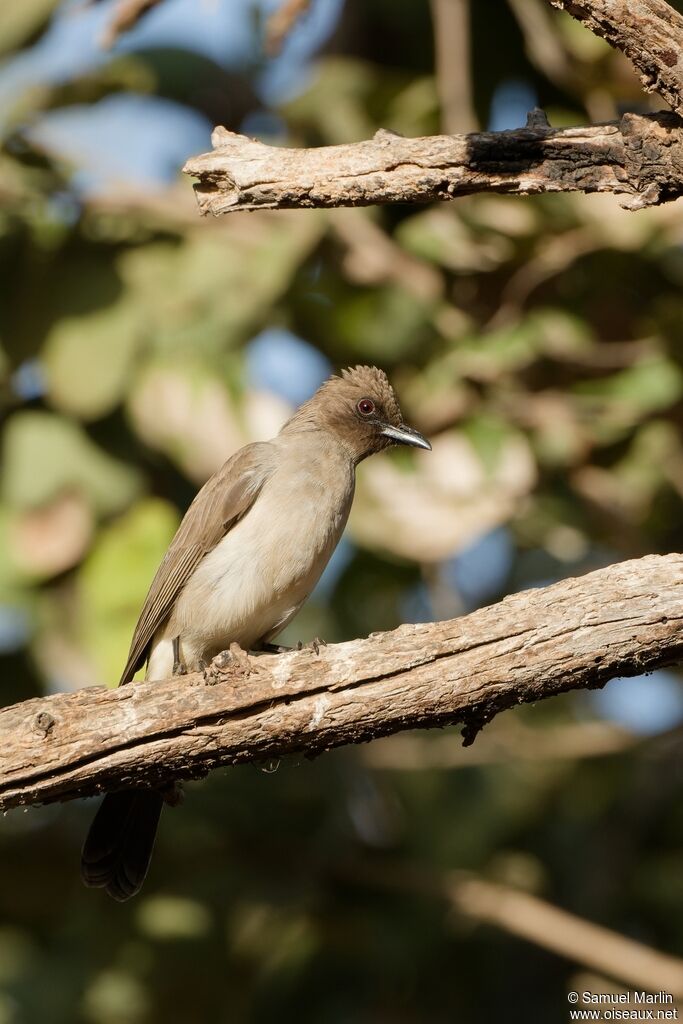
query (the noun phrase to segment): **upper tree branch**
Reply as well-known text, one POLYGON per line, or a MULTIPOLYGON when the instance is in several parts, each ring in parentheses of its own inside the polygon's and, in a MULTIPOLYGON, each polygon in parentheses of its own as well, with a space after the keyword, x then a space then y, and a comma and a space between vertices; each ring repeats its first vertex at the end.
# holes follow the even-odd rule
MULTIPOLYGON (((371 141, 309 150, 276 149, 217 127, 213 137, 214 152, 192 157, 183 169, 200 180, 195 187, 201 212, 219 214, 239 209, 329 207, 443 200, 474 192, 491 191, 523 194, 557 191, 610 192, 629 196, 624 206, 635 209, 677 198, 683 190, 683 129, 679 120, 662 114, 647 118, 630 114, 616 122, 560 131, 534 126, 516 131, 406 139, 382 129, 371 141)), ((659 92, 679 114, 683 114, 683 17, 662 0, 547 0, 550 4, 564 9, 624 53, 640 71, 646 89, 659 92)))
POLYGON ((561 130, 537 126, 507 132, 416 138, 406 138, 381 129, 371 141, 302 150, 272 147, 218 127, 213 134, 214 151, 191 158, 183 171, 199 179, 195 189, 201 212, 219 214, 240 209, 331 207, 446 200, 456 196, 485 191, 525 194, 562 191, 609 192, 627 195, 626 207, 639 208, 677 198, 683 191, 683 126, 675 115, 664 113, 650 116, 626 115, 619 122, 561 130))
POLYGON ((109 690, 100 688, 28 701, 0 710, 0 808, 65 799, 132 784, 153 785, 169 779, 199 776, 218 766, 279 756, 294 752, 312 755, 341 744, 356 743, 405 729, 465 722, 465 742, 471 742, 479 728, 501 710, 575 688, 600 686, 612 677, 637 674, 679 660, 683 654, 683 554, 623 563, 542 589, 518 593, 493 606, 453 621, 403 626, 395 631, 312 651, 254 657, 237 651, 216 660, 207 681, 201 674, 109 690))
POLYGON ((683 116, 683 16, 662 0, 547 0, 555 7, 565 10, 593 32, 624 53, 640 72, 641 80, 647 92, 656 92, 666 100, 674 110, 683 116))

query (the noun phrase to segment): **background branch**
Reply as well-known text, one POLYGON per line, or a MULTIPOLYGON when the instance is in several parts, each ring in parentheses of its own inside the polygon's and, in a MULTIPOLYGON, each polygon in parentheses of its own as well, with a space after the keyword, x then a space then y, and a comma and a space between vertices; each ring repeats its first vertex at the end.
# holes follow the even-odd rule
POLYGON ((565 10, 594 33, 625 54, 639 71, 641 80, 647 92, 656 92, 666 100, 676 112, 683 115, 683 16, 662 0, 562 0, 547 0, 555 7, 565 10))
POLYGON ((114 689, 92 689, 23 702, 0 711, 0 748, 3 752, 0 785, 0 808, 66 799, 136 783, 156 784, 170 778, 197 777, 218 766, 302 752, 311 756, 334 746, 358 742, 405 729, 465 722, 464 741, 470 744, 483 724, 504 709, 576 688, 600 686, 615 676, 637 674, 678 660, 683 652, 683 555, 668 555, 622 563, 542 589, 523 592, 457 620, 400 627, 395 631, 312 651, 254 657, 236 649, 216 659, 208 673, 114 689))
POLYGON ((444 882, 444 894, 455 910, 474 919, 492 924, 568 959, 619 980, 638 990, 664 991, 679 999, 683 998, 683 961, 604 927, 583 919, 529 893, 483 879, 455 872, 444 882))
POLYGON ((269 17, 266 22, 264 36, 264 50, 270 58, 280 53, 286 39, 301 18, 307 14, 312 0, 285 0, 269 17))
POLYGON ((441 112, 441 129, 448 134, 474 130, 477 126, 472 93, 471 64, 470 54, 471 42, 469 0, 431 0, 431 10, 434 29, 435 67, 441 112))
POLYGON ((357 863, 347 865, 346 874, 350 879, 373 886, 404 892, 414 892, 443 899, 454 913, 451 920, 458 925, 463 917, 478 923, 491 925, 592 970, 624 983, 633 989, 652 992, 664 991, 678 1000, 683 999, 683 960, 565 910, 521 888, 464 871, 453 871, 434 875, 413 864, 383 864, 379 870, 373 864, 357 863))
POLYGON ((101 40, 101 44, 104 49, 111 49, 122 34, 130 30, 153 8, 159 4, 162 0, 119 0, 109 22, 106 27, 101 40))

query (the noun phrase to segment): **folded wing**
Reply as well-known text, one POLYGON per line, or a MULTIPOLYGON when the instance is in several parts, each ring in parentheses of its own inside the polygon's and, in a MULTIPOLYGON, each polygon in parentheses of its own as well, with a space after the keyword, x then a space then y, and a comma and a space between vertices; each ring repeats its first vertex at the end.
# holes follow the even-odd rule
POLYGON ((151 585, 134 632, 128 657, 119 685, 129 683, 148 656, 150 644, 156 632, 169 615, 178 596, 204 556, 214 548, 237 522, 249 511, 275 467, 275 449, 271 443, 261 442, 245 446, 232 456, 206 483, 198 493, 186 513, 174 538, 159 567, 151 585))

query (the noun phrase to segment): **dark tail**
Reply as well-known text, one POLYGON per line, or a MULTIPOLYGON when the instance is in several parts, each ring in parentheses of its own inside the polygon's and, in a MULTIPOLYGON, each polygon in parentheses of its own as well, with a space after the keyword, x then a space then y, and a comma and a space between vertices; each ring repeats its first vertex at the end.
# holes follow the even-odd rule
POLYGON ((106 794, 91 825, 83 847, 81 863, 81 875, 86 886, 103 887, 116 901, 125 901, 137 893, 144 882, 150 862, 163 801, 158 790, 135 789, 106 794))

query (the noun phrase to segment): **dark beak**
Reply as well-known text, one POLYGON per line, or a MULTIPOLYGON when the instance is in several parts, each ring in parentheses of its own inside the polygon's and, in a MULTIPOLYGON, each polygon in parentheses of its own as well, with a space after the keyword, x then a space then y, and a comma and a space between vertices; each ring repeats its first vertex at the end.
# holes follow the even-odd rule
POLYGON ((431 451, 432 447, 430 443, 424 436, 414 429, 404 425, 397 427, 387 424, 381 427, 381 434, 391 439, 394 443, 407 445, 431 451))

